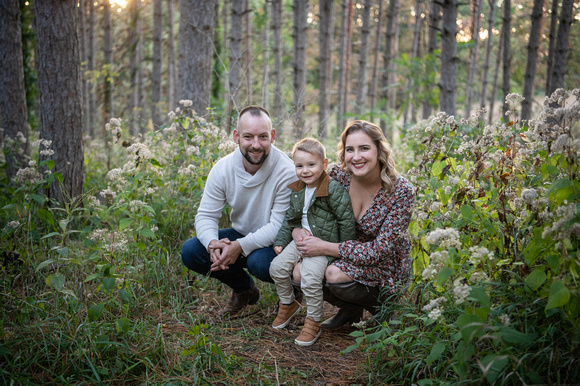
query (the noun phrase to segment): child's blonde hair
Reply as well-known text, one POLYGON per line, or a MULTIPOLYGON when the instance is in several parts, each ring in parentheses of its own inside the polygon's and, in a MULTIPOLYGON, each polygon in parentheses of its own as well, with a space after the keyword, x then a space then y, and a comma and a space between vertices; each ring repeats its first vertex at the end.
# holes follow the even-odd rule
POLYGON ((326 159, 325 147, 321 142, 313 138, 304 138, 295 144, 292 151, 293 158, 297 150, 298 151, 303 151, 312 154, 320 156, 322 160, 326 159))

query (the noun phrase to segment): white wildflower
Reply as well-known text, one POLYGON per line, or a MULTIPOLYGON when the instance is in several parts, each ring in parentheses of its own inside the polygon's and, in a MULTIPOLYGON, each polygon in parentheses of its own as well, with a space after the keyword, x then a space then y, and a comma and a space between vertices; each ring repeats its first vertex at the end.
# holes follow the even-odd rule
POLYGON ((471 287, 467 284, 463 284, 463 278, 458 278, 453 282, 454 287, 452 291, 456 304, 462 304, 466 299, 469 295, 471 291, 471 287))

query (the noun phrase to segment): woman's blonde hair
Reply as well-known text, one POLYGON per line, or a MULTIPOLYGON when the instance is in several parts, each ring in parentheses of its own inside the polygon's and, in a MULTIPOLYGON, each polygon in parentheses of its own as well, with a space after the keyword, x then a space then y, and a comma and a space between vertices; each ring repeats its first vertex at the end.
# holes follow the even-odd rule
POLYGON ((377 148, 378 154, 378 158, 380 169, 380 175, 383 188, 389 193, 393 192, 399 174, 396 169, 392 155, 392 151, 388 142, 385 137, 381 128, 374 124, 363 120, 356 120, 349 123, 341 135, 341 140, 338 146, 337 156, 340 160, 342 169, 345 169, 345 149, 347 137, 354 132, 361 131, 369 136, 377 148))

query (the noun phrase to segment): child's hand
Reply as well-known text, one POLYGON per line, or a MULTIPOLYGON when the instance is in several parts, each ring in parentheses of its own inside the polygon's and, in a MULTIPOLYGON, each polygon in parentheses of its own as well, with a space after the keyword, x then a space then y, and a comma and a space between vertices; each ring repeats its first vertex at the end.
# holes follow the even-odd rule
POLYGON ((282 246, 274 246, 274 250, 276 254, 280 254, 281 253, 283 249, 282 246))

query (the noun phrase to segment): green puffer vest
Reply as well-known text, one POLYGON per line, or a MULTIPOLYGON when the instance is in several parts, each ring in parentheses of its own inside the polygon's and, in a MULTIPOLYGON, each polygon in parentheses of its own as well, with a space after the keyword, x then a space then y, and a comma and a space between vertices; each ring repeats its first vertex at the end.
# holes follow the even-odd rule
MULTIPOLYGON (((355 219, 349 194, 345 188, 337 182, 329 177, 324 171, 318 181, 315 193, 308 210, 308 221, 313 235, 325 241, 337 243, 342 241, 355 239, 355 219)), ((277 235, 274 246, 286 247, 292 240, 292 229, 301 227, 302 213, 305 196, 305 183, 299 180, 289 185, 292 192, 289 206, 282 225, 277 235)))

